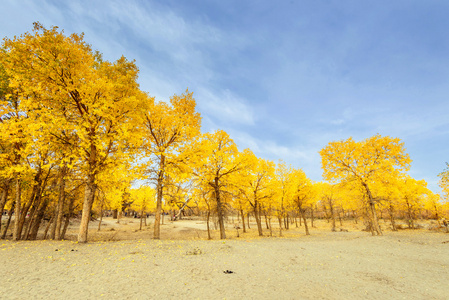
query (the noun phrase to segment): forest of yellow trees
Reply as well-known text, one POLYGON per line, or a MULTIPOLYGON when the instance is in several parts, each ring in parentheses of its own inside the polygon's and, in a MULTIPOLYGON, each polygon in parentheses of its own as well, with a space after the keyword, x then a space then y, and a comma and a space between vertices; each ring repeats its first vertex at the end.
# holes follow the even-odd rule
POLYGON ((446 200, 449 192, 449 170, 440 174, 443 196, 428 190, 426 181, 413 178, 407 173, 412 161, 399 138, 377 135, 358 141, 352 139, 330 142, 320 151, 324 182, 313 182, 304 171, 280 161, 276 162, 257 157, 250 149, 239 149, 229 134, 222 130, 203 133, 193 93, 187 90, 182 95, 173 95, 169 102, 160 101, 141 90, 137 82, 139 69, 135 62, 123 57, 113 62, 107 61, 85 41, 82 34, 67 35, 56 27, 48 29, 36 22, 33 30, 18 37, 4 39, 0 56, 0 232, 2 239, 29 240, 40 238, 63 239, 71 218, 80 219, 78 242, 88 242, 88 221, 102 216, 106 210, 119 215, 127 211, 133 211, 142 218, 150 214, 155 216, 154 239, 160 239, 161 215, 167 213, 171 216, 200 215, 206 219, 217 218, 221 240, 226 238, 225 218, 230 215, 237 216, 245 231, 245 218, 254 217, 259 235, 273 235, 272 225, 276 224, 277 235, 289 229, 290 224, 300 219, 304 223, 305 234, 309 234, 308 222, 313 222, 314 218, 327 218, 330 222, 330 230, 336 231, 336 220, 343 218, 362 222, 372 235, 382 235, 379 218, 387 220, 393 230, 397 229, 397 220, 405 221, 409 228, 415 228, 417 219, 433 219, 437 222, 449 217, 449 204, 446 200))

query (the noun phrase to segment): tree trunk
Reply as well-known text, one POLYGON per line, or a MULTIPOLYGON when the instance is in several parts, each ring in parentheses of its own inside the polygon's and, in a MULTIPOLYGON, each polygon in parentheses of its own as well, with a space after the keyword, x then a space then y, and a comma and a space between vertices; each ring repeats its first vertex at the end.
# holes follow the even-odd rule
POLYGON ((140 218, 140 226, 139 230, 142 230, 143 221, 143 217, 144 211, 145 210, 141 209, 140 218))
POLYGON ((306 219, 304 209, 303 210, 300 206, 299 211, 301 216, 304 222, 305 230, 306 235, 310 235, 306 219))
POLYGON ((412 229, 415 229, 413 213, 412 212, 412 208, 407 198, 406 199, 407 208, 408 220, 408 227, 412 229))
POLYGON ((328 200, 328 202, 330 209, 331 216, 330 216, 332 220, 332 227, 331 231, 334 232, 336 231, 336 226, 335 211, 332 200, 333 199, 329 197, 328 200))
POLYGON ((397 231, 396 225, 395 223, 394 212, 394 208, 392 204, 390 202, 389 208, 389 212, 390 218, 392 229, 393 231, 397 231))
POLYGON ((95 197, 96 189, 95 178, 93 174, 89 174, 85 189, 85 194, 83 204, 82 214, 79 232, 78 237, 78 243, 86 243, 88 236, 88 225, 91 217, 91 213, 92 207, 95 197))
POLYGON ((255 200, 255 204, 253 208, 255 216, 259 236, 263 236, 262 225, 261 226, 261 221, 259 213, 259 206, 260 204, 256 201, 255 200))
POLYGON ((0 233, 1 231, 1 225, 2 217, 4 212, 4 208, 7 202, 9 189, 9 184, 10 180, 9 179, 5 185, 4 183, 3 189, 1 194, 0 203, 0 233))
POLYGON ((45 199, 42 204, 41 207, 38 208, 37 214, 31 226, 30 233, 27 237, 27 239, 32 240, 36 240, 41 222, 44 217, 45 211, 49 203, 49 199, 45 199))
POLYGON ((244 214, 243 209, 241 209, 240 212, 242 220, 243 232, 246 233, 246 228, 244 214))
POLYGON ((280 215, 278 216, 279 228, 279 235, 280 237, 284 236, 282 234, 282 216, 280 215))
POLYGON ((247 216, 247 221, 248 229, 250 229, 250 214, 248 211, 247 216))
POLYGON ((14 213, 14 208, 11 208, 8 214, 8 219, 6 224, 3 230, 1 237, 1 239, 5 239, 6 237, 7 231, 10 225, 13 213, 14 213))
POLYGON ((312 205, 311 210, 311 226, 312 228, 316 227, 314 225, 314 209, 312 205))
POLYGON ((224 222, 224 216, 223 209, 220 196, 219 183, 219 178, 217 177, 215 177, 214 185, 215 193, 215 197, 217 205, 217 209, 218 219, 220 230, 220 239, 226 239, 225 229, 224 222))
POLYGON ((55 234, 55 239, 60 241, 61 237, 61 229, 64 213, 65 190, 65 176, 67 172, 67 168, 66 164, 64 164, 61 169, 60 174, 59 190, 58 197, 58 211, 55 228, 56 233, 55 234))
POLYGON ((382 232, 378 222, 377 214, 375 206, 375 203, 373 198, 371 192, 366 183, 362 183, 364 186, 367 192, 369 201, 369 207, 370 207, 373 220, 373 230, 376 231, 377 235, 382 235, 382 232))
POLYGON ((43 237, 44 241, 47 237, 47 234, 49 229, 51 225, 54 221, 55 217, 54 213, 53 215, 49 221, 49 222, 46 227, 44 231, 43 237))
POLYGON ((70 222, 70 219, 73 213, 74 207, 75 197, 73 196, 71 196, 70 199, 68 211, 65 221, 63 229, 61 235, 61 239, 64 239, 65 237, 66 232, 70 222))
POLYGON ((264 214, 266 226, 266 229, 270 229, 269 221, 268 220, 267 213, 265 212, 264 214))
POLYGON ((153 238, 156 239, 160 239, 160 233, 162 205, 163 191, 163 184, 165 168, 165 156, 161 154, 157 182, 157 196, 156 211, 155 216, 154 231, 153 238))
POLYGON ((207 216, 207 226, 208 240, 211 240, 210 227, 210 209, 208 209, 207 216))
POLYGON ((272 227, 271 220, 271 216, 269 219, 269 223, 270 237, 274 236, 273 235, 272 227))
POLYGON ((55 239, 56 231, 56 226, 58 214, 57 208, 56 208, 52 217, 53 221, 51 226, 50 228, 50 232, 49 239, 53 240, 55 239))
POLYGON ((97 231, 100 231, 101 229, 102 220, 103 216, 103 200, 100 205, 100 218, 97 231))
POLYGON ((15 205, 14 219, 14 223, 13 240, 18 240, 20 239, 19 226, 19 222, 21 210, 21 193, 20 180, 18 174, 16 174, 15 178, 16 184, 15 205))

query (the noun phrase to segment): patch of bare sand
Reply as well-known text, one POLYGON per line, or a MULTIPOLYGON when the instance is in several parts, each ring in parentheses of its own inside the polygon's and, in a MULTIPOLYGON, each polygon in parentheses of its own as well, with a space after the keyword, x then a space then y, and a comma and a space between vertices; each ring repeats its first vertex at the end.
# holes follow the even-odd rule
MULTIPOLYGON (((426 230, 391 232, 385 232, 385 236, 373 237, 365 232, 356 231, 331 233, 326 227, 311 230, 312 235, 308 236, 293 228, 283 234, 291 237, 256 238, 254 229, 238 238, 230 231, 231 241, 195 239, 195 230, 203 231, 200 226, 205 225, 195 220, 167 223, 163 227, 164 233, 176 236, 186 234, 188 239, 180 240, 153 240, 149 238, 151 230, 141 233, 135 232, 139 223, 129 219, 114 228, 120 232, 124 227, 131 234, 141 234, 146 238, 120 241, 103 241, 81 244, 71 241, 3 241, 0 245, 0 299, 65 299, 69 298, 84 299, 158 299, 322 299, 449 299, 449 234, 430 232, 426 230)), ((106 231, 114 225, 109 224, 101 229, 106 231)))

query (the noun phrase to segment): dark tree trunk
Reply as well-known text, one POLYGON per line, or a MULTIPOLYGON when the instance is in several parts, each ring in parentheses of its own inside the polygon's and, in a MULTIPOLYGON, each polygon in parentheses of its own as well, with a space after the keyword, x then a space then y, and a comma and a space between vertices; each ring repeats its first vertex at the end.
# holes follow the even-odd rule
POLYGON ((256 223, 258 228, 258 232, 259 236, 263 236, 262 225, 261 226, 261 221, 259 213, 260 213, 259 209, 259 205, 261 205, 256 201, 255 200, 255 205, 253 206, 253 210, 255 215, 256 223))
POLYGON ((10 225, 13 213, 14 213, 14 208, 10 209, 10 210, 8 214, 8 219, 6 224, 3 230, 1 237, 1 239, 5 239, 6 237, 7 231, 10 225))
POLYGON ((207 226, 208 240, 211 240, 210 227, 210 209, 208 209, 207 214, 207 226))
POLYGON ((45 213, 45 211, 49 203, 49 199, 45 199, 42 204, 40 208, 39 208, 36 216, 32 223, 30 233, 27 239, 34 240, 36 240, 41 222, 44 217, 45 213))
POLYGON ((299 206, 299 211, 302 218, 304 222, 305 230, 306 235, 310 235, 306 219, 305 214, 305 210, 300 207, 299 206))
POLYGON ((15 202, 14 215, 15 218, 14 223, 13 240, 18 240, 20 239, 19 226, 19 222, 21 210, 21 189, 19 176, 16 174, 15 180, 16 186, 15 202))
POLYGON ((246 228, 244 214, 243 209, 241 209, 240 212, 242 221, 243 231, 245 234, 246 232, 246 228))
POLYGON ((66 232, 70 222, 70 219, 73 214, 75 198, 76 197, 72 196, 70 198, 69 206, 64 225, 61 235, 61 239, 64 239, 65 237, 66 232))
POLYGON ((59 190, 58 197, 58 211, 55 228, 55 239, 60 241, 61 237, 61 228, 63 220, 64 212, 65 192, 65 178, 67 171, 68 168, 66 164, 64 164, 61 169, 60 174, 59 190))
POLYGON ((8 197, 10 180, 9 180, 4 184, 0 199, 0 233, 1 231, 1 225, 2 217, 4 212, 4 208, 7 202, 8 197))
POLYGON ((156 239, 160 239, 160 234, 161 218, 162 208, 163 188, 163 184, 165 168, 165 156, 161 155, 158 175, 157 182, 157 196, 156 211, 155 216, 154 231, 153 238, 156 239))
POLYGON ((215 196, 217 207, 218 220, 220 229, 220 239, 226 239, 225 229, 224 222, 224 213, 221 201, 219 186, 219 178, 215 176, 214 184, 213 182, 215 192, 215 196))

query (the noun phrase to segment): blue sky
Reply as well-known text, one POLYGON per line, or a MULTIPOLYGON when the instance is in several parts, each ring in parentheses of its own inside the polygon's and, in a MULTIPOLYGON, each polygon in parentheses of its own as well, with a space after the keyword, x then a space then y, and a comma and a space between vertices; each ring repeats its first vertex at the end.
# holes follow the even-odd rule
POLYGON ((85 40, 112 62, 123 55, 136 61, 140 69, 140 87, 160 100, 168 100, 171 95, 183 93, 187 87, 193 92, 203 119, 203 131, 222 129, 228 132, 241 149, 250 147, 257 156, 276 161, 282 159, 293 166, 302 168, 312 180, 321 181, 320 157, 318 153, 328 142, 352 137, 359 140, 378 134, 402 138, 413 161, 410 174, 417 179, 425 179, 433 191, 438 192, 438 174, 449 160, 449 98, 449 2, 445 1, 321 0, 299 1, 181 1, 113 1, 41 1, 1 0, 0 35, 10 37, 31 31, 33 21, 40 21, 46 28, 56 24, 67 33, 85 33, 85 40))

